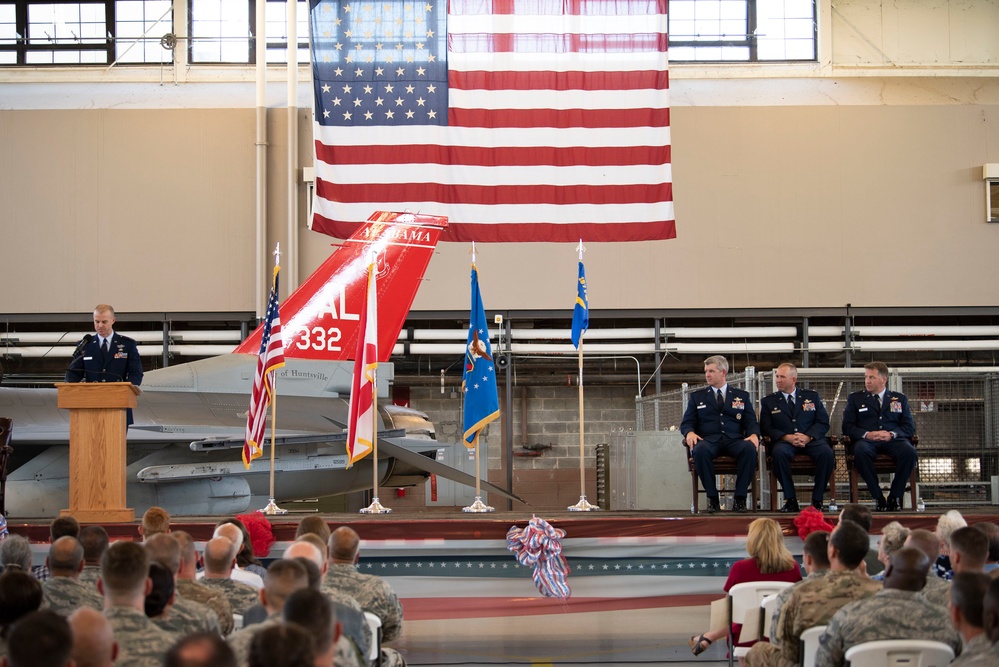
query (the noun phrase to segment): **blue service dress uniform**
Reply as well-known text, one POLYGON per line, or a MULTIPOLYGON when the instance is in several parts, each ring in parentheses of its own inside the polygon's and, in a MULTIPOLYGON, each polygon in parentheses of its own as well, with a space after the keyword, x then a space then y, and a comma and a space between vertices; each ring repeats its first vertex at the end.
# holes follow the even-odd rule
POLYGON ((833 451, 826 437, 830 427, 828 414, 818 393, 812 390, 796 387, 794 407, 788 405, 783 393, 778 391, 761 399, 760 430, 774 443, 773 456, 775 472, 786 500, 796 499, 790 465, 795 455, 801 452, 815 460, 816 469, 811 501, 813 505, 821 506, 826 488, 835 464, 833 451), (796 447, 780 438, 793 433, 803 433, 813 440, 803 447, 796 447))
MULTIPOLYGON (((71 362, 65 376, 65 382, 129 382, 137 386, 141 384, 144 375, 135 339, 114 332, 109 340, 109 346, 106 354, 102 351, 100 337, 92 334, 90 339, 81 346, 71 362)), ((129 408, 126 421, 129 425, 133 423, 132 412, 129 408)))
POLYGON ((900 508, 906 484, 917 461, 916 451, 909 439, 915 434, 916 428, 905 394, 885 390, 881 408, 878 408, 876 395, 864 390, 849 395, 843 416, 842 431, 854 441, 855 465, 859 474, 865 481, 873 499, 881 505, 884 499, 874 468, 874 460, 879 453, 889 454, 895 461, 895 472, 889 492, 889 497, 897 501, 900 508), (894 432, 896 438, 885 442, 877 442, 864 439, 866 432, 880 430, 894 432))
POLYGON ((708 498, 718 499, 718 492, 715 483, 714 458, 720 455, 733 456, 737 462, 735 497, 745 499, 753 475, 757 466, 757 450, 753 443, 746 440, 751 434, 759 437, 759 428, 754 407, 748 392, 728 385, 722 404, 717 401, 714 388, 708 387, 695 391, 691 395, 681 423, 681 432, 685 436, 692 431, 702 438, 693 449, 695 468, 708 498))

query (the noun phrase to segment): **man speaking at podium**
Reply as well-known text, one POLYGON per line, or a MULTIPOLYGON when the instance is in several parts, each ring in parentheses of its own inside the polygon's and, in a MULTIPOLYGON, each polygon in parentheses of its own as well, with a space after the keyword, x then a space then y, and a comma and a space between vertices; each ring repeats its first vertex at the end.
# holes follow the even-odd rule
POLYGON ((114 310, 110 305, 100 304, 94 309, 93 318, 96 335, 89 334, 81 340, 73 356, 65 377, 65 382, 129 382, 136 386, 140 385, 143 377, 142 367, 135 340, 117 333, 113 329, 115 318, 114 310))

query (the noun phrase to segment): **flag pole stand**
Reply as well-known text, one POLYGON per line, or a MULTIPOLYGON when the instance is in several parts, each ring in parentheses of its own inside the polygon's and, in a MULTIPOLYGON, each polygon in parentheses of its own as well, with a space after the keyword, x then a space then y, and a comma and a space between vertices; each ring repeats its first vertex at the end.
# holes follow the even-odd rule
POLYGON ((483 503, 481 496, 480 466, 479 459, 479 454, 478 437, 476 437, 475 452, 476 486, 476 494, 475 499, 472 504, 463 508, 463 512, 470 513, 482 513, 495 512, 494 508, 483 503))
POLYGON ((276 377, 272 381, 271 420, 270 474, 269 485, 269 502, 264 508, 256 511, 268 515, 286 514, 288 511, 277 506, 275 502, 275 444, 276 406, 277 397, 276 386, 276 377))
MULTIPOLYGON (((392 510, 381 505, 378 495, 378 451, 377 447, 378 439, 377 409, 372 409, 372 416, 373 425, 372 434, 372 453, 373 475, 372 501, 370 505, 359 510, 359 513, 366 514, 382 514, 391 513, 392 510)), ((374 369, 372 375, 372 394, 373 406, 377 406, 377 369, 374 369)))
POLYGON ((583 378, 583 338, 581 334, 579 341, 578 352, 578 367, 579 371, 578 382, 578 390, 579 412, 580 417, 579 424, 579 452, 581 493, 579 501, 574 505, 567 508, 568 511, 591 511, 600 510, 599 506, 595 506, 588 502, 585 492, 584 442, 584 401, 583 378))

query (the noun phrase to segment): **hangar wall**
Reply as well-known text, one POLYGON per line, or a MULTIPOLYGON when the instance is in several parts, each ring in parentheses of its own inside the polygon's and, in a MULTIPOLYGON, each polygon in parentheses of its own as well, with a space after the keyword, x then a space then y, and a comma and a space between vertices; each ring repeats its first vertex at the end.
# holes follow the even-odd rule
MULTIPOLYGON (((592 308, 760 307, 995 305, 992 263, 999 248, 999 225, 986 224, 982 164, 999 162, 999 33, 999 2, 875 3, 860 0, 820 4, 819 63, 758 65, 675 65, 671 72, 672 136, 678 239, 640 244, 588 244, 586 258, 592 308)), ((122 311, 253 311, 264 286, 255 284, 254 256, 286 240, 286 118, 280 69, 271 70, 268 92, 268 239, 260 250, 254 238, 254 121, 252 73, 185 70, 185 83, 163 86, 161 71, 87 69, 0 71, 0 224, 7 253, 0 265, 1 311, 11 313, 88 311, 96 301, 109 301, 122 311)), ((483 292, 490 309, 565 309, 576 273, 573 244, 495 244, 478 249, 483 292)), ((467 310, 468 247, 441 245, 414 305, 415 310, 467 310)), ((302 186, 298 280, 304 278, 326 255, 334 240, 305 230, 302 186)), ((306 71, 298 102, 300 169, 311 161, 311 128, 306 71)))

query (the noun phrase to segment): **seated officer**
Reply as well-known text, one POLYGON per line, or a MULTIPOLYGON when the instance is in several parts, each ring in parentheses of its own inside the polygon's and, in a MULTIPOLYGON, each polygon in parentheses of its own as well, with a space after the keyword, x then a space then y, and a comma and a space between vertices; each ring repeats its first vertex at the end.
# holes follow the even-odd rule
POLYGON ((796 367, 790 363, 782 363, 776 369, 775 378, 778 391, 761 399, 760 428, 763 435, 769 437, 774 444, 773 453, 773 463, 776 475, 784 495, 785 502, 780 511, 797 513, 799 509, 791 473, 791 461, 797 453, 805 454, 814 460, 816 468, 811 504, 821 510, 825 490, 834 466, 834 454, 826 438, 829 428, 828 414, 817 391, 796 387, 797 375, 796 367))
POLYGON ((704 361, 705 377, 708 387, 692 393, 681 423, 681 429, 687 445, 691 448, 697 473, 705 490, 708 502, 707 513, 721 510, 715 480, 714 457, 721 455, 733 456, 737 462, 737 472, 733 511, 747 512, 746 500, 749 484, 756 469, 759 432, 755 410, 748 392, 727 385, 728 363, 724 356, 714 355, 704 361))
POLYGON ((865 390, 850 394, 844 411, 842 431, 854 441, 855 466, 876 503, 876 511, 900 511, 905 487, 917 460, 917 454, 909 439, 915 434, 916 427, 905 394, 886 390, 888 368, 883 362, 872 362, 865 365, 865 390), (874 468, 874 461, 877 455, 882 453, 890 455, 895 461, 895 471, 887 502, 880 488, 874 468))

